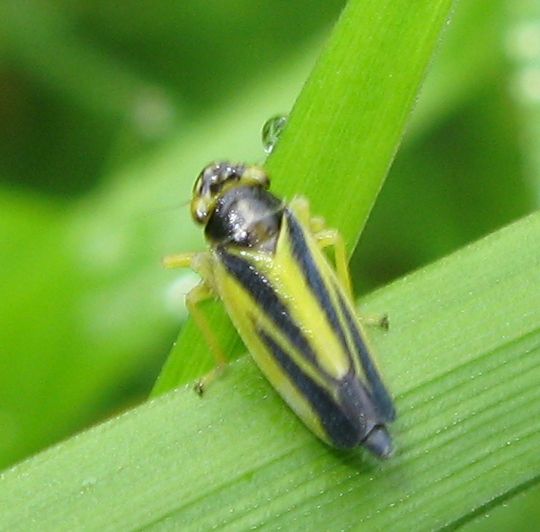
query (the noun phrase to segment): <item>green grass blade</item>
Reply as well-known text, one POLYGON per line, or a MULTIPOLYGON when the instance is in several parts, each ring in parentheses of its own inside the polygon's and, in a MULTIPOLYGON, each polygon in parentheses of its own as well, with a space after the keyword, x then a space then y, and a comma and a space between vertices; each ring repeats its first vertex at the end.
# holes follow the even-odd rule
MULTIPOLYGON (((412 11, 408 1, 352 0, 344 10, 327 45, 293 109, 289 124, 267 165, 273 179, 273 190, 286 199, 301 193, 309 198, 314 213, 325 217, 329 225, 339 228, 351 250, 356 242, 378 194, 404 131, 406 121, 452 3, 451 0, 423 0, 416 2, 412 11)), ((201 375, 213 365, 207 346, 190 320, 182 332, 154 388, 154 396, 201 375)), ((243 350, 235 332, 222 311, 214 306, 207 315, 227 352, 237 355, 243 350)))
POLYGON ((537 523, 540 518, 540 484, 539 479, 535 478, 528 483, 524 483, 508 493, 502 495, 479 509, 473 518, 462 523, 461 530, 468 532, 490 532, 494 530, 526 530, 531 527, 531 523, 537 523))
POLYGON ((129 529, 150 526, 187 530, 222 529, 242 530, 260 526, 289 530, 297 528, 345 529, 426 530, 465 522, 489 502, 539 481, 540 467, 540 305, 540 213, 536 213, 368 297, 364 308, 371 312, 388 311, 391 322, 390 333, 372 332, 387 382, 396 399, 399 416, 393 428, 398 453, 384 464, 365 459, 361 451, 346 453, 332 451, 313 437, 273 392, 248 357, 235 363, 201 400, 188 387, 170 393, 29 460, 0 476, 0 529, 15 530, 129 529))

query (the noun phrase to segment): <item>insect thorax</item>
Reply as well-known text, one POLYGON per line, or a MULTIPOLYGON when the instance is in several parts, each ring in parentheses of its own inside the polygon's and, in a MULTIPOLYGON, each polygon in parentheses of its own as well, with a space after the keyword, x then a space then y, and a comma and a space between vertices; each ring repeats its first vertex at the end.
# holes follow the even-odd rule
POLYGON ((241 247, 259 248, 263 250, 273 251, 280 229, 284 210, 284 206, 282 202, 262 187, 254 186, 242 186, 233 188, 221 196, 205 228, 205 234, 208 240, 215 244, 229 244, 241 247))

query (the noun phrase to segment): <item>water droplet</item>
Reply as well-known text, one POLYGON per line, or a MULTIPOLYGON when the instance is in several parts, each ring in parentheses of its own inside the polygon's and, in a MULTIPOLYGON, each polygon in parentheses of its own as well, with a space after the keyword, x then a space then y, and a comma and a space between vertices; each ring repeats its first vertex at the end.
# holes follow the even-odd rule
POLYGON ((262 141, 265 152, 269 154, 272 152, 276 145, 282 132, 286 125, 287 121, 287 115, 275 115, 267 120, 263 126, 262 131, 262 141))

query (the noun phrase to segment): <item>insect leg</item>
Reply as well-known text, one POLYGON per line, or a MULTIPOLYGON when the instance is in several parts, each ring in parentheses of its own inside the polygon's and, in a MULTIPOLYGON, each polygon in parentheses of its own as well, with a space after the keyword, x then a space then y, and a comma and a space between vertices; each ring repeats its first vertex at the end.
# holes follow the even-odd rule
MULTIPOLYGON (((335 229, 325 229, 314 234, 321 249, 326 247, 333 246, 336 266, 336 271, 339 279, 348 294, 352 299, 352 288, 347 260, 347 256, 344 241, 340 233, 335 229)), ((368 316, 358 315, 359 320, 364 324, 368 326, 376 326, 386 331, 389 329, 389 322, 387 313, 380 316, 368 316)))
MULTIPOLYGON (((290 205, 300 220, 309 227, 319 246, 322 249, 332 246, 334 248, 334 252, 336 271, 338 278, 346 291, 347 295, 352 298, 352 287, 348 265, 347 254, 345 244, 342 236, 337 229, 330 229, 325 227, 325 220, 321 217, 311 217, 309 204, 308 200, 302 196, 298 196, 291 201, 290 205)), ((376 326, 385 330, 389 330, 389 323, 388 316, 385 314, 381 316, 358 316, 361 322, 369 326, 376 326)))
POLYGON ((316 233, 324 229, 326 224, 324 218, 317 216, 311 216, 309 202, 304 196, 297 196, 291 201, 290 206, 294 211, 298 218, 305 226, 309 227, 312 233, 316 233))
POLYGON ((193 262, 195 257, 201 253, 193 252, 187 252, 185 253, 181 253, 170 255, 163 257, 162 261, 162 265, 167 269, 188 268, 192 268, 193 262))
POLYGON ((229 362, 221 347, 206 317, 198 305, 198 304, 207 299, 214 297, 214 293, 206 283, 202 281, 186 295, 186 305, 197 326, 201 331, 206 341, 215 360, 216 364, 215 368, 197 381, 194 387, 195 391, 201 396, 209 384, 221 375, 229 362))
POLYGON ((330 246, 334 247, 334 253, 337 275, 347 294, 352 298, 352 288, 347 260, 347 255, 344 240, 340 233, 335 229, 324 229, 314 234, 320 248, 323 249, 330 246))
POLYGON ((199 307, 199 303, 216 296, 212 286, 212 271, 210 265, 210 256, 206 253, 189 252, 170 255, 163 258, 163 265, 167 268, 191 268, 200 274, 202 278, 201 282, 190 291, 186 296, 186 306, 195 323, 202 333, 213 356, 217 366, 210 372, 197 381, 194 387, 195 391, 200 395, 202 395, 207 386, 214 380, 222 374, 228 362, 223 350, 206 317, 199 307))

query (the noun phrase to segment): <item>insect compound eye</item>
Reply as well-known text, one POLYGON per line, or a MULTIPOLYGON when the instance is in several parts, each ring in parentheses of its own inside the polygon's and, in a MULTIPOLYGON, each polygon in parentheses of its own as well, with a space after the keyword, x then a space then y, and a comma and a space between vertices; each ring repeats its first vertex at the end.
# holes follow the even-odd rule
POLYGON ((236 165, 226 161, 222 161, 208 166, 202 173, 203 179, 202 192, 208 191, 210 194, 215 195, 222 191, 224 184, 232 182, 240 181, 244 171, 244 165, 236 165))
POLYGON ((218 175, 214 174, 210 180, 208 181, 210 193, 214 195, 215 194, 219 193, 222 187, 224 181, 222 180, 220 175, 218 175))
POLYGON ((193 190, 193 194, 198 196, 199 195, 201 194, 202 188, 202 178, 200 175, 196 180, 194 184, 193 190))

